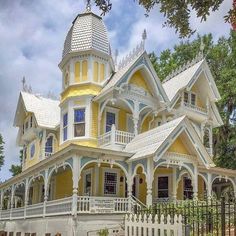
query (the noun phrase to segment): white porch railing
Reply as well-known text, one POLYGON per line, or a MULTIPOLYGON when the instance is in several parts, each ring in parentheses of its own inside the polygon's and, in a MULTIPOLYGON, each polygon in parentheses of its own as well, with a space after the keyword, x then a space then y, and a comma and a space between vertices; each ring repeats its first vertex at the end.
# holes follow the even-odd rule
MULTIPOLYGON (((77 207, 77 214, 97 214, 118 213, 125 214, 132 211, 134 209, 139 209, 141 208, 140 204, 133 199, 126 198, 108 197, 78 196, 77 207)), ((67 198, 49 201, 31 205, 27 205, 26 207, 8 209, 6 210, 2 210, 0 214, 0 220, 18 219, 29 218, 50 216, 63 215, 68 215, 72 213, 72 197, 67 198)))
POLYGON ((135 135, 132 133, 127 132, 118 130, 117 131, 114 125, 112 125, 111 131, 107 132, 103 134, 98 137, 98 145, 101 146, 105 146, 112 145, 110 146, 119 145, 124 146, 129 143, 133 139, 135 135))
POLYGON ((175 215, 173 221, 171 219, 170 215, 168 215, 166 221, 163 215, 162 214, 159 220, 157 215, 155 215, 154 219, 152 215, 147 216, 146 213, 144 216, 140 215, 136 215, 131 214, 127 215, 126 214, 125 225, 125 236, 131 236, 136 235, 134 236, 151 235, 156 235, 177 236, 182 236, 182 227, 183 229, 182 221, 182 217, 180 214, 179 216, 175 215))
POLYGON ((177 105, 180 107, 183 107, 199 113, 205 115, 207 115, 207 110, 198 106, 190 104, 191 103, 181 102, 177 105))

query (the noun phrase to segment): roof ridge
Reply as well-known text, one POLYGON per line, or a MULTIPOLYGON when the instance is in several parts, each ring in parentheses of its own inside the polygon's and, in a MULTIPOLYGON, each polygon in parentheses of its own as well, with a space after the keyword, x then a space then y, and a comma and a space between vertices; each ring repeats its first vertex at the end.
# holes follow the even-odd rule
POLYGON ((57 102, 60 102, 60 99, 57 98, 53 96, 54 95, 49 92, 47 96, 39 93, 31 93, 24 91, 19 92, 21 93, 25 93, 25 94, 33 96, 37 98, 41 98, 57 102))
POLYGON ((199 62, 204 59, 204 57, 202 53, 200 51, 200 53, 196 55, 196 57, 192 60, 185 63, 184 65, 180 66, 173 71, 169 74, 167 75, 166 79, 164 79, 162 83, 165 83, 173 78, 179 74, 183 72, 199 62))

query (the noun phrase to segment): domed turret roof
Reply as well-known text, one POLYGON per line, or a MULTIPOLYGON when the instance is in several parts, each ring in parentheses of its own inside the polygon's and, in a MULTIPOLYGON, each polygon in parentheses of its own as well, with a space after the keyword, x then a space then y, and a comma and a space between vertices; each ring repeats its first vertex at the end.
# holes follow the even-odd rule
POLYGON ((73 52, 89 50, 94 49, 102 52, 106 54, 110 55, 111 53, 107 30, 101 17, 98 16, 91 12, 85 12, 87 13, 80 14, 76 17, 67 35, 65 40, 63 53, 63 57, 69 53, 73 52))

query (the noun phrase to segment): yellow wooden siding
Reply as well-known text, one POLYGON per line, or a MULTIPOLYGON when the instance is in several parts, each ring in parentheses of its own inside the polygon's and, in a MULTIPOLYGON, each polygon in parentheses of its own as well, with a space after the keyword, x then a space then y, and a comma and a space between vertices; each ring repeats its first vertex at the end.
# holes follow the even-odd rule
POLYGON ((88 68, 88 64, 86 60, 85 59, 82 63, 82 81, 87 81, 88 68))
POLYGON ((105 132, 104 124, 105 122, 105 112, 103 112, 102 115, 100 125, 100 134, 106 133, 105 132))
POLYGON ((198 176, 198 193, 199 199, 203 199, 204 197, 204 181, 202 177, 200 176, 198 176))
POLYGON ((182 180, 180 180, 178 185, 177 188, 177 200, 183 200, 183 178, 180 179, 182 180))
POLYGON ((65 198, 68 197, 72 196, 73 187, 72 176, 72 171, 69 169, 57 174, 56 173, 55 180, 55 184, 54 188, 55 192, 55 199, 65 198))
POLYGON ((75 75, 75 82, 78 83, 80 82, 80 62, 76 62, 75 65, 75 73, 74 71, 75 75))
POLYGON ((146 117, 142 124, 141 131, 141 133, 145 132, 149 130, 149 124, 152 118, 149 116, 147 117, 146 117))
POLYGON ((186 148, 183 142, 179 136, 169 148, 168 150, 169 152, 173 152, 185 154, 190 154, 186 148))
POLYGON ((98 134, 98 104, 94 102, 92 102, 92 120, 91 131, 91 135, 93 138, 97 138, 98 134))
POLYGON ((143 170, 140 166, 139 168, 138 168, 136 173, 137 173, 139 177, 139 181, 142 181, 140 182, 139 183, 139 187, 138 185, 139 193, 138 199, 145 204, 146 204, 147 187, 147 186, 145 173, 144 175, 143 170))
POLYGON ((126 122, 127 112, 121 109, 122 110, 119 110, 118 126, 117 128, 120 130, 125 131, 127 131, 126 122))
POLYGON ((105 65, 104 64, 100 64, 100 82, 103 82, 105 78, 105 65))
POLYGON ((60 145, 59 150, 61 150, 67 147, 71 144, 79 145, 89 147, 97 147, 97 141, 98 140, 94 139, 90 138, 92 139, 80 140, 69 140, 60 145))
POLYGON ((131 84, 133 84, 139 87, 143 88, 143 89, 151 94, 151 92, 148 86, 148 85, 145 80, 140 71, 139 71, 135 73, 134 74, 131 78, 129 82, 131 84))
POLYGON ((201 95, 199 91, 196 86, 197 85, 194 85, 191 90, 193 92, 196 94, 196 105, 199 107, 204 108, 204 106, 200 98, 200 94, 201 95))
POLYGON ((93 74, 93 78, 94 82, 98 82, 98 62, 94 62, 93 74))
POLYGON ((76 84, 78 85, 71 86, 67 88, 64 92, 62 92, 61 96, 61 100, 62 102, 66 99, 70 97, 80 96, 87 95, 94 95, 94 96, 98 95, 101 90, 101 87, 99 85, 89 84, 76 84))
POLYGON ((39 140, 35 140, 28 145, 27 146, 27 154, 26 154, 27 156, 25 162, 25 169, 30 167, 38 163, 39 161, 39 159, 41 148, 39 140), (30 158, 30 148, 32 143, 36 144, 35 145, 35 153, 33 158, 30 158))

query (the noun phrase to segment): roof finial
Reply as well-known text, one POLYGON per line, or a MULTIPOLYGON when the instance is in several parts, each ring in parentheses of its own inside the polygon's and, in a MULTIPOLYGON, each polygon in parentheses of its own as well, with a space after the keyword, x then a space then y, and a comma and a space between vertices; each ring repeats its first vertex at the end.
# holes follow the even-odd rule
POLYGON ((86 11, 87 12, 91 12, 91 0, 87 0, 86 11))
POLYGON ((117 65, 117 61, 119 53, 117 49, 115 51, 115 65, 117 65))
POLYGON ((22 90, 25 91, 26 89, 26 80, 24 75, 23 78, 21 82, 22 82, 22 90))
POLYGON ((204 55, 204 53, 205 45, 203 41, 203 37, 201 37, 200 48, 200 52, 203 57, 204 55))
POLYGON ((145 47, 145 42, 147 38, 147 33, 145 28, 142 34, 142 38, 143 50, 145 47))

